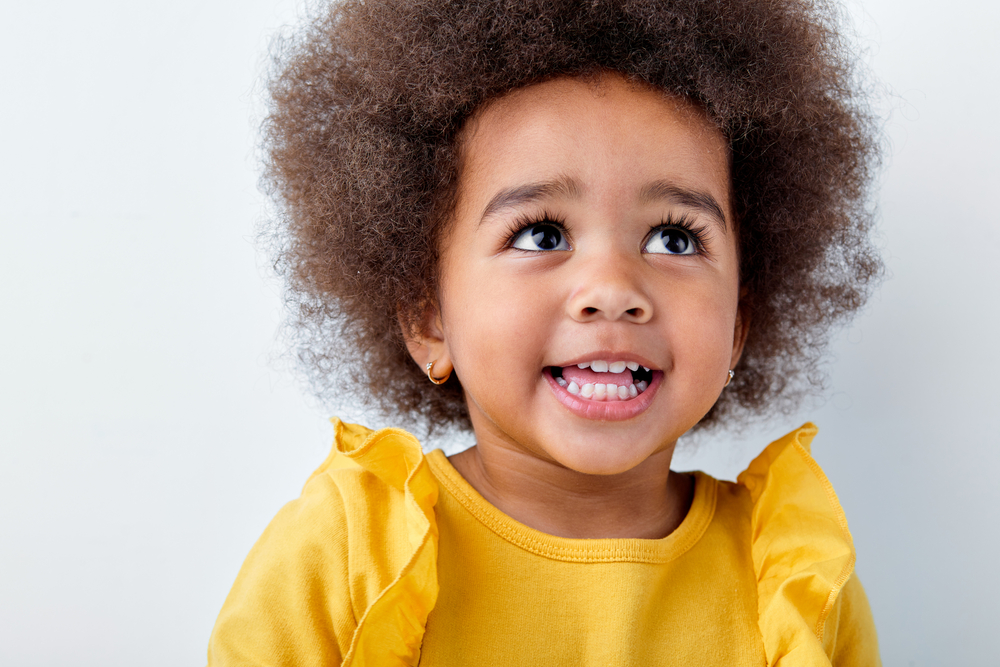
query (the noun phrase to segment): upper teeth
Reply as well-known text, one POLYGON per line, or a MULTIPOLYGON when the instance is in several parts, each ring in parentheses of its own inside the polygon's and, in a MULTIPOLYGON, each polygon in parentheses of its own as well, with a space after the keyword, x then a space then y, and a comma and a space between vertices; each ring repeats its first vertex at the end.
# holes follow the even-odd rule
MULTIPOLYGON (((632 371, 637 371, 641 365, 633 361, 622 361, 608 362, 604 360, 594 360, 589 362, 583 362, 576 365, 581 369, 585 369, 589 368, 595 372, 602 372, 621 373, 627 368, 632 371)), ((649 368, 642 366, 645 371, 649 371, 649 368)))

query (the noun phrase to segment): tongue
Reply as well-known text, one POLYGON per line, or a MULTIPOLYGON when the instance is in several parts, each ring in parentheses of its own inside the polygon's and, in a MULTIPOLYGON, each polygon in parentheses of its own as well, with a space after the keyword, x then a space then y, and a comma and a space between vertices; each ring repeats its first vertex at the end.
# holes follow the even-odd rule
POLYGON ((568 382, 576 382, 581 387, 585 384, 614 384, 618 386, 628 386, 633 384, 632 372, 627 369, 620 373, 605 372, 601 373, 595 372, 589 369, 581 369, 576 366, 567 366, 562 369, 563 378, 568 382))

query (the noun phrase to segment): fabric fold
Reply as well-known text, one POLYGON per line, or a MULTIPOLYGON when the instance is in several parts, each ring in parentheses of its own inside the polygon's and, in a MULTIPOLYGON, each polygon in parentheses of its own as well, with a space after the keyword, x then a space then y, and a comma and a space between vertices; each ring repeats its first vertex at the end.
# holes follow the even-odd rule
POLYGON ((759 623, 769 666, 790 667, 794 665, 831 665, 824 647, 825 623, 854 567, 855 551, 844 513, 830 482, 810 454, 810 444, 818 429, 810 422, 797 430, 770 444, 736 480, 749 490, 753 505, 751 520, 751 553, 757 577, 759 623))
POLYGON ((375 431, 334 418, 335 446, 330 456, 312 476, 339 469, 358 467, 374 475, 389 488, 394 500, 402 505, 402 512, 386 511, 386 521, 404 524, 385 526, 386 530, 407 536, 409 551, 403 567, 396 572, 390 572, 386 578, 391 581, 364 610, 358 610, 358 625, 342 664, 346 667, 369 667, 389 665, 417 665, 428 614, 434 606, 438 593, 437 565, 438 535, 434 507, 437 501, 438 487, 425 459, 420 443, 406 431, 391 428, 375 431))

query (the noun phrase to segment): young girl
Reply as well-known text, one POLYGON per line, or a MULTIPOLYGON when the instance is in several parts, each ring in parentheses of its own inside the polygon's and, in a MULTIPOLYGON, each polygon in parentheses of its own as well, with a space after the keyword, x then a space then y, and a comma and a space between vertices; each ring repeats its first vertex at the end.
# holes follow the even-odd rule
POLYGON ((399 429, 372 431, 335 420, 335 447, 297 499, 281 510, 247 558, 215 626, 208 655, 210 665, 878 665, 872 614, 855 576, 853 543, 834 492, 808 452, 816 428, 808 424, 767 447, 734 484, 669 468, 679 436, 787 408, 808 384, 830 327, 860 308, 880 267, 868 239, 867 189, 876 146, 872 125, 851 86, 852 72, 828 9, 801 0, 353 1, 335 4, 290 45, 272 85, 273 105, 267 126, 270 183, 283 207, 280 261, 299 306, 305 361, 331 391, 337 366, 402 422, 430 428, 472 427, 477 445, 457 455, 424 454, 416 438, 399 429))

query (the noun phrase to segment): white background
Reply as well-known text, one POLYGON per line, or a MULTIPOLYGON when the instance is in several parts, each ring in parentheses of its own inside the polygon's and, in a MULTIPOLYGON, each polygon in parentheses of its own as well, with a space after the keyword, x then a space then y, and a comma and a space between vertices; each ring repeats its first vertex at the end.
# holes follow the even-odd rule
MULTIPOLYGON (((272 515, 292 497, 329 448, 328 412, 307 399, 289 372, 271 361, 279 352, 280 290, 253 242, 264 204, 256 189, 255 123, 269 38, 301 10, 292 0, 144 3, 123 0, 6 2, 0 13, 0 549, 0 665, 203 665, 209 630, 243 558, 272 515)), ((822 426, 813 450, 840 492, 859 551, 858 571, 872 600, 886 665, 995 665, 1000 567, 997 411, 1000 260, 1000 227, 996 210, 1000 140, 996 3, 874 0, 852 7, 859 39, 876 74, 895 92, 887 125, 892 145, 881 195, 881 236, 890 275, 866 312, 837 340, 827 403, 810 406, 794 419, 721 438, 678 456, 678 464, 732 477, 772 438, 809 418, 822 426)), ((365 418, 346 396, 336 409, 350 419, 365 418)))

